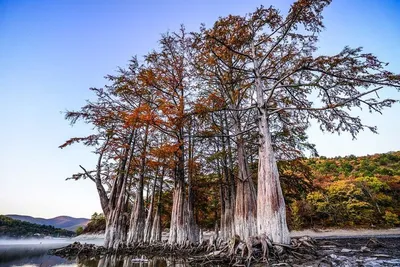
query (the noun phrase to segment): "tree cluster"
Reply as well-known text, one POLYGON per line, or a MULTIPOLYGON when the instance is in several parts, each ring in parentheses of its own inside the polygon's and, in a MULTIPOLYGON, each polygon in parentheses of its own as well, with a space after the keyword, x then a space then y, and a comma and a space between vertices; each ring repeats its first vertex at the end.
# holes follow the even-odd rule
POLYGON ((353 137, 364 128, 376 131, 374 127, 363 124, 359 118, 351 114, 351 109, 366 107, 372 112, 380 112, 397 101, 390 99, 380 99, 376 92, 385 87, 400 88, 400 76, 385 70, 386 64, 360 48, 345 48, 336 55, 327 56, 317 55, 318 34, 323 29, 322 12, 331 0, 297 0, 291 7, 286 17, 273 7, 261 7, 244 16, 230 16, 219 18, 210 29, 202 25, 197 32, 187 32, 183 26, 178 31, 162 35, 158 48, 150 52, 141 60, 135 57, 131 59, 127 68, 121 68, 116 75, 107 75, 108 84, 102 88, 91 88, 96 97, 79 110, 66 112, 66 119, 73 124, 80 120, 94 127, 93 135, 69 139, 61 147, 79 143, 92 147, 98 158, 95 170, 89 170, 81 165, 81 172, 73 175, 71 179, 91 179, 96 185, 106 220, 105 247, 116 249, 127 244, 159 241, 161 237, 161 221, 165 205, 171 204, 168 243, 173 244, 195 244, 201 237, 197 221, 202 212, 195 204, 200 192, 219 192, 218 203, 209 203, 219 206, 220 238, 227 240, 236 235, 244 239, 263 234, 277 243, 288 244, 290 240, 286 219, 285 203, 281 187, 277 161, 293 159, 303 155, 304 151, 315 151, 314 146, 308 142, 306 131, 312 121, 319 124, 323 132, 350 132, 353 137))

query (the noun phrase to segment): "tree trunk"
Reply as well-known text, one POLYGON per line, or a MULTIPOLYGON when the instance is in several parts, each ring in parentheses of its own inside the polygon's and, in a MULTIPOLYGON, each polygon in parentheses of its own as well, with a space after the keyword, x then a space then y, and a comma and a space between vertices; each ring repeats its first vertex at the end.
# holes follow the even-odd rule
POLYGON ((185 208, 184 201, 185 196, 184 189, 184 181, 178 180, 174 189, 173 196, 173 204, 171 216, 170 230, 168 242, 171 244, 183 244, 187 239, 187 234, 184 215, 184 206, 185 208))
POLYGON ((151 196, 150 204, 146 220, 145 224, 144 233, 144 241, 146 242, 150 242, 151 234, 151 229, 153 222, 154 215, 153 213, 154 209, 155 193, 155 189, 157 180, 159 173, 158 174, 159 170, 157 167, 156 175, 155 175, 152 189, 151 196))
POLYGON ((106 219, 106 226, 104 243, 104 247, 117 250, 117 249, 125 244, 127 233, 127 216, 126 211, 127 203, 126 198, 128 197, 126 193, 127 179, 129 171, 129 166, 128 161, 131 150, 135 147, 135 138, 134 140, 135 131, 133 130, 128 139, 129 148, 124 150, 123 157, 120 164, 118 172, 117 178, 112 187, 109 200, 108 216, 106 219))
POLYGON ((199 228, 196 223, 194 215, 194 197, 195 199, 193 188, 194 170, 194 150, 193 152, 194 145, 194 141, 191 135, 191 124, 189 128, 188 153, 188 193, 187 210, 186 208, 187 214, 186 218, 187 222, 188 240, 193 244, 197 244, 199 240, 199 228))
MULTIPOLYGON (((223 240, 229 240, 235 234, 234 213, 235 207, 236 189, 235 180, 233 172, 233 160, 231 144, 229 137, 222 137, 222 150, 223 154, 222 163, 222 168, 224 180, 223 183, 223 194, 224 200, 221 204, 224 204, 223 213, 221 211, 221 235, 220 235, 223 240)), ((226 113, 225 111, 221 117, 223 128, 222 134, 229 135, 228 126, 228 122, 226 113)), ((219 148, 217 144, 217 149, 219 152, 219 148)))
POLYGON ((160 183, 158 195, 157 206, 152 226, 150 242, 160 242, 162 239, 162 227, 161 223, 162 207, 162 200, 163 180, 165 172, 165 168, 163 167, 162 173, 160 177, 160 183))
POLYGON ((234 214, 234 218, 235 234, 239 235, 241 239, 245 240, 249 237, 257 234, 256 217, 256 195, 254 185, 250 174, 248 169, 248 165, 244 149, 244 143, 243 139, 240 135, 237 139, 238 172, 238 177, 236 185, 236 197, 234 214))
POLYGON ((110 255, 106 255, 103 257, 101 257, 98 263, 97 267, 113 267, 118 265, 118 255, 114 254, 110 255))
MULTIPOLYGON (((264 93, 264 87, 260 77, 258 62, 254 59, 254 72, 256 77, 255 81, 257 100, 257 105, 259 113, 258 123, 259 133, 259 152, 257 198, 257 229, 259 235, 264 233, 268 236, 275 242, 285 244, 290 244, 290 237, 286 220, 286 215, 285 204, 279 178, 278 168, 273 149, 266 107, 269 104, 265 102, 263 95, 264 93)), ((253 47, 253 57, 256 58, 254 46, 253 47)))
POLYGON ((226 241, 229 235, 228 233, 227 235, 227 228, 225 220, 225 215, 226 205, 225 200, 226 202, 226 186, 223 179, 224 176, 221 172, 220 160, 218 159, 216 162, 216 166, 218 177, 220 189, 219 191, 220 193, 220 220, 221 238, 226 241))
MULTIPOLYGON (((234 170, 233 161, 233 154, 232 149, 231 140, 228 136, 226 139, 227 149, 227 157, 228 163, 227 168, 227 172, 229 180, 229 187, 231 198, 232 203, 232 207, 234 207, 235 201, 236 195, 235 197, 236 192, 236 188, 235 179, 233 171, 234 170)), ((229 128, 228 123, 226 111, 224 113, 225 128, 228 129, 229 128)), ((229 135, 229 131, 227 130, 225 134, 229 135)))
POLYGON ((117 249, 125 244, 126 234, 127 229, 126 202, 126 197, 125 190, 121 190, 126 186, 126 176, 122 173, 117 179, 114 184, 110 199, 111 199, 109 211, 109 215, 106 219, 106 225, 104 245, 107 249, 117 249))
MULTIPOLYGON (((220 225, 221 231, 221 237, 223 240, 227 240, 233 236, 235 231, 234 226, 234 211, 233 207, 234 205, 234 201, 233 197, 231 193, 231 187, 232 187, 227 166, 222 166, 223 172, 217 171, 220 173, 221 179, 220 185, 221 187, 221 226, 220 225)), ((217 164, 219 167, 219 160, 217 164)))
POLYGON ((148 138, 149 125, 147 124, 145 129, 141 159, 141 167, 139 177, 139 186, 138 184, 136 199, 134 208, 131 214, 130 224, 127 241, 128 244, 133 244, 138 242, 142 242, 144 238, 144 234, 143 230, 145 226, 145 219, 144 200, 143 196, 144 184, 144 179, 146 167, 146 158, 148 138))
POLYGON ((263 115, 259 123, 260 131, 260 144, 259 153, 258 176, 257 216, 257 226, 259 234, 266 233, 274 242, 286 244, 290 244, 290 237, 286 220, 286 215, 285 204, 279 178, 279 174, 271 140, 271 134, 268 127, 268 119, 263 115))
MULTIPOLYGON (((122 205, 118 205, 116 209, 111 210, 107 219, 106 224, 104 247, 108 249, 112 249, 117 250, 124 245, 127 233, 127 217, 124 210, 123 203, 122 205)), ((121 201, 125 204, 125 198, 121 195, 121 201)))
POLYGON ((173 205, 171 215, 170 231, 169 236, 168 242, 171 244, 182 244, 186 241, 188 237, 187 232, 187 228, 185 218, 185 193, 184 170, 184 150, 183 139, 180 143, 179 149, 177 152, 177 158, 178 160, 175 173, 175 184, 173 194, 173 205))

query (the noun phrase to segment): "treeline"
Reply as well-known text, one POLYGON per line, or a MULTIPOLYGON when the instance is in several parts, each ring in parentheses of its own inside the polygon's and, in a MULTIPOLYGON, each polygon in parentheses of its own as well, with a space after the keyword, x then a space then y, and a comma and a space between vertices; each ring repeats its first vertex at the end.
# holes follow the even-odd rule
POLYGON ((101 213, 99 214, 95 212, 91 217, 90 221, 88 223, 82 230, 83 231, 79 231, 79 234, 84 234, 95 233, 104 232, 106 227, 106 219, 104 215, 104 214, 101 213))
POLYGON ((313 179, 313 190, 290 203, 291 223, 293 228, 300 228, 314 226, 338 226, 369 227, 384 226, 389 227, 399 225, 400 205, 400 152, 389 152, 389 153, 358 157, 352 156, 327 159, 322 157, 305 160, 306 164, 311 168, 313 179))
POLYGON ((90 179, 95 183, 106 221, 105 247, 113 249, 137 243, 160 241, 162 227, 169 227, 168 244, 173 245, 197 244, 200 239, 199 226, 212 214, 214 223, 218 224, 221 239, 227 240, 237 235, 244 240, 254 236, 267 237, 276 243, 290 244, 290 237, 287 225, 286 210, 282 189, 286 189, 286 197, 305 195, 312 185, 305 162, 297 160, 305 151, 316 152, 305 133, 311 122, 318 123, 322 131, 331 132, 349 132, 354 138, 361 130, 368 129, 376 133, 376 128, 365 124, 349 112, 354 108, 367 108, 371 111, 381 113, 384 108, 391 107, 395 100, 375 97, 377 91, 385 87, 400 88, 400 76, 385 69, 387 64, 371 54, 362 52, 361 48, 345 48, 335 55, 323 56, 318 54, 318 34, 323 29, 322 12, 331 0, 299 0, 292 4, 286 16, 274 7, 261 7, 246 15, 221 17, 209 29, 202 24, 197 32, 189 32, 182 26, 180 30, 162 35, 158 46, 141 59, 134 57, 126 68, 120 68, 116 74, 106 76, 107 84, 102 88, 91 88, 95 97, 78 110, 66 112, 66 119, 73 124, 81 121, 93 127, 93 135, 70 138, 60 148, 79 142, 91 147, 98 157, 95 168, 80 166, 81 172, 73 175, 71 179, 90 179))
POLYGON ((12 219, 3 215, 0 215, 0 236, 3 237, 21 238, 50 236, 55 237, 70 237, 75 236, 74 232, 63 229, 56 228, 52 226, 42 225, 30 223, 12 219))

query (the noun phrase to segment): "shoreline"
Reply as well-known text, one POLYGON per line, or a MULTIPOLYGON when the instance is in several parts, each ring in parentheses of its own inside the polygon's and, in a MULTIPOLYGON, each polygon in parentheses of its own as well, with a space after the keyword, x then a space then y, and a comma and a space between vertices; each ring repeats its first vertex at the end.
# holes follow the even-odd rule
MULTIPOLYGON (((349 238, 372 237, 376 236, 381 237, 396 237, 396 236, 400 237, 400 228, 378 229, 369 229, 365 228, 355 229, 340 229, 328 228, 326 229, 315 229, 295 230, 290 232, 291 238, 295 238, 304 236, 308 236, 319 239, 320 238, 349 238)), ((70 240, 83 242, 91 240, 95 240, 104 239, 104 233, 92 233, 90 234, 83 234, 73 238, 70 240)), ((214 233, 213 231, 203 231, 204 240, 208 240, 214 233)), ((167 231, 162 233, 163 240, 165 240, 169 237, 167 231)))
POLYGON ((308 229, 296 231, 291 231, 290 233, 291 237, 309 236, 315 238, 339 238, 344 237, 348 238, 355 237, 372 237, 377 236, 381 237, 388 236, 400 236, 400 228, 378 229, 369 229, 365 228, 355 229, 333 229, 327 228, 329 229, 308 229))
POLYGON ((209 266, 232 266, 233 262, 240 265, 265 264, 266 260, 270 264, 278 266, 400 266, 400 238, 398 234, 399 228, 388 231, 384 230, 326 230, 322 233, 315 231, 298 231, 294 234, 306 233, 319 234, 318 238, 302 237, 293 238, 291 244, 286 246, 266 242, 266 258, 262 243, 252 243, 250 247, 242 241, 229 244, 225 242, 210 244, 204 243, 198 246, 177 246, 164 243, 149 244, 135 244, 131 246, 125 246, 116 250, 110 250, 90 244, 73 243, 69 246, 49 251, 50 255, 54 255, 65 258, 73 258, 77 257, 81 259, 92 258, 103 259, 122 258, 132 256, 148 261, 156 257, 183 259, 190 264, 209 266), (340 236, 332 237, 332 233, 340 236), (360 232, 365 234, 360 236, 360 232), (382 232, 387 234, 382 236, 382 232))

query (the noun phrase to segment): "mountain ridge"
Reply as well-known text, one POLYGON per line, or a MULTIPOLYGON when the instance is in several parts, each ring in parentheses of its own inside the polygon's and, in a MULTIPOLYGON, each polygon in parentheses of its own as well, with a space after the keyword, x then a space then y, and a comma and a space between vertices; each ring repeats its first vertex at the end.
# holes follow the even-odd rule
POLYGON ((58 228, 74 231, 80 226, 84 227, 89 221, 89 219, 85 218, 77 218, 65 215, 63 215, 48 219, 39 217, 34 217, 27 215, 11 214, 7 214, 4 216, 14 219, 41 225, 49 225, 58 228))

